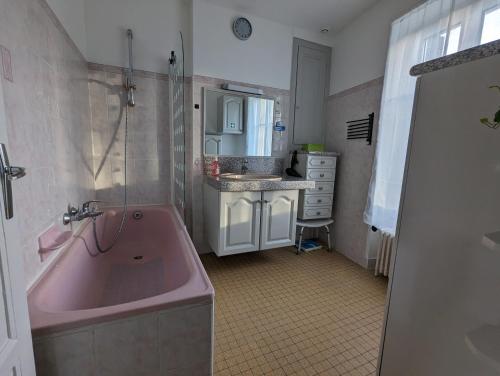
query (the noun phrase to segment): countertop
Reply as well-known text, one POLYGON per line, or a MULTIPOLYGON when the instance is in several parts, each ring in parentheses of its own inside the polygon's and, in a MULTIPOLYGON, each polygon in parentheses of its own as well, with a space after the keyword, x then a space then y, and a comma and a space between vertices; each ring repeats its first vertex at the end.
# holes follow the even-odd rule
POLYGON ((262 191, 289 190, 298 190, 315 188, 315 181, 308 180, 286 176, 284 176, 282 181, 260 181, 256 180, 248 181, 241 181, 209 176, 205 176, 205 181, 211 186, 221 191, 226 192, 262 191))
POLYGON ((411 70, 410 74, 413 76, 417 76, 439 70, 449 67, 459 65, 476 60, 500 54, 500 40, 499 40, 471 48, 449 55, 436 59, 414 66, 411 70))

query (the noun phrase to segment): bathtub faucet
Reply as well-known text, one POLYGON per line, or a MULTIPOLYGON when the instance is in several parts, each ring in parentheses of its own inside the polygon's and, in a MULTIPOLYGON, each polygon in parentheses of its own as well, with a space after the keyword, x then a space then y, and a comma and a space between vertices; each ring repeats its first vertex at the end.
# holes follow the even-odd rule
POLYGON ((63 225, 67 225, 75 221, 81 221, 87 218, 95 218, 102 215, 105 212, 96 210, 95 206, 92 206, 93 203, 97 203, 101 201, 95 200, 84 202, 81 209, 74 207, 70 205, 68 206, 68 210, 63 216, 63 225))

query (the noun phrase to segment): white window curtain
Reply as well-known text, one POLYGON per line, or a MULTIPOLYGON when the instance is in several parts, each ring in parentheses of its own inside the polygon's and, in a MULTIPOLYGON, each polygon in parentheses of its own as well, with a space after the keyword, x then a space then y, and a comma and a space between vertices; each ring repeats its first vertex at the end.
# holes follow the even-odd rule
POLYGON ((416 78, 409 75, 409 71, 414 65, 500 38, 500 0, 429 0, 392 24, 381 106, 376 154, 364 217, 366 223, 394 235, 396 227, 406 156, 416 82, 416 78))

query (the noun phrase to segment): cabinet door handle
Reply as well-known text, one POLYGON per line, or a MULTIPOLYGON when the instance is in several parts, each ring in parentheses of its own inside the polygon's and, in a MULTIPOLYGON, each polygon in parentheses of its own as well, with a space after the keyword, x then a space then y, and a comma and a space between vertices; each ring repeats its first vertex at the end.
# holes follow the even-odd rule
POLYGON ((320 164, 323 165, 325 164, 325 161, 323 160, 321 160, 320 164))
POLYGON ((322 213, 320 212, 316 212, 316 215, 320 215, 322 213))
POLYGON ((319 187, 318 190, 321 191, 323 190, 323 187, 319 187))
POLYGON ((323 201, 320 199, 319 198, 317 202, 320 203, 323 201))
POLYGON ((325 175, 324 174, 320 174, 320 177, 324 177, 325 175))

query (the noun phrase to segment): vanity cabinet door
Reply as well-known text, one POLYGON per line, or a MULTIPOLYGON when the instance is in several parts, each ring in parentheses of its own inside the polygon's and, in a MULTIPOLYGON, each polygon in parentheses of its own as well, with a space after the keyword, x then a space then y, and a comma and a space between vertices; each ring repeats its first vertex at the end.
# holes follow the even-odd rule
POLYGON ((218 255, 220 256, 239 253, 255 251, 259 250, 260 221, 261 215, 261 192, 221 192, 220 209, 221 214, 220 223, 220 236, 219 243, 220 245, 218 255))
POLYGON ((298 190, 289 190, 287 191, 271 191, 263 192, 262 222, 261 227, 261 250, 269 249, 293 245, 295 244, 296 225, 298 202, 298 190))

